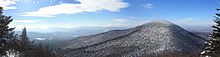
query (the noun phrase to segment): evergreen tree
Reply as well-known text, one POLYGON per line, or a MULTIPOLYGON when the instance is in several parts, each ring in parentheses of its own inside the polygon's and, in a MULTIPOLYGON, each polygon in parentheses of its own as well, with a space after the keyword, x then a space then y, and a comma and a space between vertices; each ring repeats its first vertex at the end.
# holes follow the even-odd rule
POLYGON ((19 41, 18 40, 19 45, 17 45, 17 49, 15 50, 17 51, 21 54, 18 54, 22 57, 29 57, 25 55, 31 52, 30 51, 30 50, 32 46, 32 44, 27 36, 27 33, 26 28, 24 28, 20 36, 19 41))
POLYGON ((9 28, 9 26, 8 26, 11 21, 12 23, 13 18, 12 20, 11 16, 7 16, 3 15, 3 9, 4 8, 0 7, 0 56, 3 56, 7 54, 6 51, 9 51, 11 48, 10 44, 11 42, 10 41, 15 38, 13 30, 15 29, 13 28, 9 28))
POLYGON ((34 45, 34 41, 30 41, 28 37, 27 38, 27 33, 26 28, 24 28, 21 35, 20 36, 20 42, 18 42, 22 45, 19 46, 19 50, 18 48, 20 55, 19 53, 20 57, 56 57, 54 53, 47 47, 46 47, 39 43, 37 44, 36 42, 34 45))
MULTIPOLYGON (((215 19, 216 18, 215 20, 214 18, 214 22, 217 24, 212 26, 213 30, 213 31, 209 36, 211 39, 210 40, 205 42, 206 46, 205 49, 201 54, 207 57, 220 57, 220 13, 216 13, 215 19)), ((217 9, 218 12, 220 9, 217 9)))
POLYGON ((29 38, 27 37, 27 33, 26 28, 24 28, 21 35, 20 34, 21 39, 22 40, 20 40, 22 45, 28 47, 26 46, 30 46, 31 43, 30 42, 29 38))

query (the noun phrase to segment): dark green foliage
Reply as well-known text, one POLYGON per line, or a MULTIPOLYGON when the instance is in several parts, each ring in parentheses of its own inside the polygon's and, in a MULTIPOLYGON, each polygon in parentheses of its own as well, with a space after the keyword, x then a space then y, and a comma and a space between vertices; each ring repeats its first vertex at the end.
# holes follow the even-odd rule
POLYGON ((22 53, 24 53, 31 48, 31 47, 33 43, 34 42, 31 42, 27 36, 27 33, 26 28, 24 28, 21 35, 20 34, 19 45, 20 43, 18 51, 22 53))
POLYGON ((22 45, 18 45, 17 50, 18 51, 20 52, 19 56, 22 57, 56 57, 55 54, 51 51, 52 50, 48 48, 50 47, 46 47, 39 43, 37 44, 38 43, 34 43, 34 41, 30 41, 28 37, 27 38, 27 33, 26 28, 24 28, 21 35, 19 36, 21 37, 19 43, 20 44, 22 45))
POLYGON ((55 55, 56 54, 52 52, 50 48, 49 50, 49 48, 44 46, 40 43, 36 44, 32 46, 30 46, 32 47, 27 50, 26 51, 25 53, 20 55, 20 57, 58 57, 55 55))
MULTIPOLYGON (((201 54, 205 56, 216 57, 220 57, 220 13, 216 13, 216 17, 215 15, 216 20, 215 18, 214 21, 216 24, 217 25, 213 25, 212 28, 213 28, 213 32, 209 35, 211 39, 209 41, 205 42, 206 46, 206 47, 202 53, 201 54)), ((218 12, 220 9, 217 9, 218 12)))
POLYGON ((6 55, 6 51, 8 51, 12 49, 11 44, 12 46, 11 41, 12 41, 17 37, 15 36, 13 30, 15 29, 13 28, 9 28, 8 25, 11 21, 12 23, 13 18, 12 20, 11 16, 8 16, 2 15, 3 11, 3 9, 4 8, 0 7, 0 56, 2 56, 6 55))

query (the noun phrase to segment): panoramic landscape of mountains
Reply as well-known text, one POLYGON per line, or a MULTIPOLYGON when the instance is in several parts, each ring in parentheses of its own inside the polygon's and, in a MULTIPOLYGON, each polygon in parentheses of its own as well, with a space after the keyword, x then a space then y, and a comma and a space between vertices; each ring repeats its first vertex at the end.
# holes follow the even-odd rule
MULTIPOLYGON (((45 43, 45 46, 50 46, 50 48, 57 49, 56 52, 59 56, 64 57, 200 57, 200 54, 202 50, 204 50, 205 45, 204 42, 208 40, 207 36, 211 31, 211 29, 206 27, 196 29, 193 27, 183 27, 186 29, 184 29, 177 25, 171 22, 164 20, 153 20, 153 21, 131 28, 127 28, 117 27, 109 29, 110 28, 100 27, 87 27, 83 29, 81 28, 73 30, 67 30, 67 32, 54 32, 46 33, 28 32, 28 36, 31 40, 35 40, 35 42, 44 43, 45 43)), ((16 33, 22 33, 18 31, 17 31, 16 33)))
POLYGON ((0 0, 0 57, 220 57, 220 0, 154 0, 0 0))
POLYGON ((204 43, 205 39, 190 32, 185 30, 177 25, 174 24, 168 21, 162 20, 156 20, 158 21, 153 21, 136 27, 123 30, 113 30, 101 33, 88 36, 78 37, 68 42, 65 46, 61 47, 61 51, 60 52, 63 57, 161 57, 165 56, 170 57, 177 57, 175 56, 182 57, 186 57, 190 56, 191 57, 193 56, 198 57, 200 53, 203 49, 204 47, 204 43))

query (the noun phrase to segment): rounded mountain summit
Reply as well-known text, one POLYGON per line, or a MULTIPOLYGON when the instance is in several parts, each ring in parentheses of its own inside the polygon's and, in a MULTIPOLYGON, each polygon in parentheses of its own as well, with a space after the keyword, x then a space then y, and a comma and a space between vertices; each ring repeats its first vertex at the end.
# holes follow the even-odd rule
POLYGON ((167 57, 182 57, 187 57, 187 56, 191 57, 192 54, 196 57, 195 55, 199 55, 199 51, 200 53, 204 47, 204 44, 203 44, 205 40, 202 38, 185 30, 179 26, 175 24, 165 20, 159 20, 157 21, 153 21, 136 27, 123 30, 114 30, 98 34, 87 36, 79 37, 72 40, 66 46, 61 48, 63 50, 59 52, 61 53, 63 57, 167 57))

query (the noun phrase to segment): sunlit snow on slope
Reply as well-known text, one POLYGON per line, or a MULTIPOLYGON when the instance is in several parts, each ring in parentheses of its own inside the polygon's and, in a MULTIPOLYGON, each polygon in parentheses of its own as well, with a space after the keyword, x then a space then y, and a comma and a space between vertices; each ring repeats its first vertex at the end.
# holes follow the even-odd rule
MULTIPOLYGON (((193 52, 200 52, 200 50, 202 50, 204 45, 203 44, 204 40, 201 38, 189 32, 177 25, 168 21, 164 20, 157 20, 133 28, 122 30, 114 30, 98 34, 87 36, 75 38, 75 39, 70 41, 68 45, 67 45, 62 48, 65 51, 59 52, 64 54, 66 55, 62 57, 102 57, 115 56, 115 54, 120 57, 154 57, 152 54, 157 54, 161 55, 167 52, 168 53, 172 54, 173 53, 179 53, 183 54, 193 52)), ((158 55, 156 55, 154 56, 157 57, 158 57, 158 55)))

